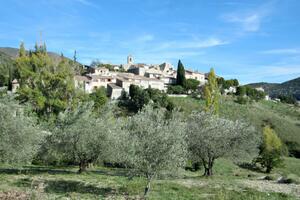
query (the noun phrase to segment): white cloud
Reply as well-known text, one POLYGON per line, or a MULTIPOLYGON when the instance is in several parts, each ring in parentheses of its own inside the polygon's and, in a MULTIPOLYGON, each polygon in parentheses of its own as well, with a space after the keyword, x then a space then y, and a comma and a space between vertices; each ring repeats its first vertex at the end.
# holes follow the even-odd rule
POLYGON ((177 41, 164 42, 158 45, 158 49, 162 50, 165 49, 198 49, 207 48, 224 45, 229 44, 229 42, 216 38, 207 38, 209 39, 201 40, 197 39, 184 41, 180 41, 176 42, 177 41))
POLYGON ((263 54, 300 54, 300 48, 285 48, 283 49, 272 49, 260 52, 263 54))
POLYGON ((262 26, 262 24, 265 20, 265 18, 269 16, 271 13, 273 9, 273 2, 268 2, 268 3, 261 5, 261 6, 251 10, 240 10, 230 13, 226 14, 222 16, 223 20, 227 22, 236 24, 241 28, 242 32, 256 32, 260 30, 262 26))
POLYGON ((244 15, 246 16, 233 15, 229 15, 225 17, 226 21, 239 24, 241 25, 244 31, 249 32, 255 32, 259 30, 261 25, 262 16, 258 13, 252 13, 254 14, 244 15))

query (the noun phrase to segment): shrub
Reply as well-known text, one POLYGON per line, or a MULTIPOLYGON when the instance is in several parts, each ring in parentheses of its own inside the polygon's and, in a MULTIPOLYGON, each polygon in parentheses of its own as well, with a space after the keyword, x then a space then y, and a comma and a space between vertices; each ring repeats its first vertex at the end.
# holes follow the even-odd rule
POLYGON ((169 86, 167 92, 169 94, 184 94, 185 92, 184 88, 180 85, 177 85, 173 86, 169 86))
POLYGON ((281 157, 283 149, 283 146, 281 141, 273 129, 268 126, 265 126, 263 130, 263 144, 261 145, 260 152, 259 156, 255 159, 255 162, 260 164, 263 168, 266 168, 266 173, 270 173, 273 168, 279 166, 280 166, 283 161, 281 157))

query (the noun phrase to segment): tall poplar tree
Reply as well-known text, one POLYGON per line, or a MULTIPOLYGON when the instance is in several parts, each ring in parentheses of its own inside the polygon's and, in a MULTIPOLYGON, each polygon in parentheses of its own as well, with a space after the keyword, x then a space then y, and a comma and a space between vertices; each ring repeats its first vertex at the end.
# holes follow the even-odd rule
POLYGON ((206 111, 217 115, 219 112, 219 105, 220 91, 218 85, 216 76, 213 68, 212 67, 208 75, 208 81, 204 89, 204 95, 206 102, 206 108, 205 106, 206 111))

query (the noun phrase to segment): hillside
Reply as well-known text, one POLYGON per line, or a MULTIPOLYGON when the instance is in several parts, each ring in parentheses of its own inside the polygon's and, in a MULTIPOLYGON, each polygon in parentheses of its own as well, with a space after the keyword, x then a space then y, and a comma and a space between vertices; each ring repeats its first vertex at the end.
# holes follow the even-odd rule
MULTIPOLYGON (((226 98, 222 98, 222 102, 220 106, 220 116, 233 120, 242 120, 248 122, 252 125, 256 127, 257 130, 261 130, 264 124, 268 124, 272 126, 280 137, 284 142, 292 155, 300 158, 300 111, 299 107, 294 106, 282 103, 276 103, 269 101, 264 101, 256 102, 252 104, 242 105, 234 102, 231 96, 226 98)), ((202 100, 194 99, 189 97, 187 98, 180 98, 176 97, 171 99, 177 107, 179 107, 183 110, 185 114, 189 114, 194 110, 204 110, 205 102, 202 100)))
POLYGON ((280 84, 274 83, 266 83, 262 82, 260 83, 256 83, 248 84, 248 86, 253 87, 263 87, 266 93, 267 93, 272 97, 276 97, 280 95, 290 96, 291 95, 295 97, 296 99, 300 100, 300 77, 297 78, 289 81, 284 82, 280 84))
MULTIPOLYGON (((0 47, 0 52, 5 54, 9 56, 12 59, 16 59, 19 53, 19 49, 18 48, 6 47, 0 47)), ((61 59, 59 54, 52 52, 48 52, 48 55, 53 59, 54 63, 56 63, 57 64, 61 59)), ((67 59, 69 59, 68 57, 67 59)))
MULTIPOLYGON (((5 47, 0 47, 0 87, 5 86, 7 86, 9 81, 9 72, 14 66, 14 60, 18 57, 19 51, 19 49, 17 48, 5 47)), ((53 60, 54 64, 58 64, 61 60, 61 56, 59 54, 51 52, 48 52, 49 57, 53 60)), ((71 59, 67 58, 67 59, 71 61, 71 59)), ((77 64, 81 65, 80 63, 77 64)))
POLYGON ((11 59, 11 57, 0 51, 0 87, 5 86, 3 85, 7 85, 9 77, 9 71, 12 67, 13 69, 13 59, 11 59))

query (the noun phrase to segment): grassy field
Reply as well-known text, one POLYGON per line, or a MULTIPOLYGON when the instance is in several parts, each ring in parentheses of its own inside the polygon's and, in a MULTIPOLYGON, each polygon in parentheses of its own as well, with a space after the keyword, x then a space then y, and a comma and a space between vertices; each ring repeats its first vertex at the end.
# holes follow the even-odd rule
MULTIPOLYGON (((140 177, 129 179, 126 170, 100 167, 94 168, 83 174, 77 174, 77 168, 73 167, 64 168, 60 168, 37 166, 26 166, 15 168, 8 166, 0 166, 0 199, 9 196, 14 197, 18 196, 22 199, 125 199, 142 199, 145 182, 144 178, 140 177)), ((182 171, 179 176, 175 178, 161 179, 155 180, 152 185, 152 189, 149 195, 149 199, 157 200, 162 199, 241 199, 245 200, 250 199, 295 199, 300 198, 300 185, 294 184, 279 184, 274 181, 259 180, 266 174, 256 171, 251 171, 247 169, 238 167, 228 160, 221 159, 217 161, 214 170, 215 175, 210 178, 202 177, 202 171, 194 172, 186 171, 182 171)), ((285 160, 288 167, 277 168, 271 176, 275 179, 280 176, 293 174, 294 178, 299 178, 300 174, 300 159, 289 158, 285 160)))
MULTIPOLYGON (((263 101, 255 102, 251 104, 243 105, 235 103, 233 97, 227 96, 229 97, 222 97, 221 101, 220 110, 220 115, 226 118, 234 120, 241 119, 252 124, 254 126, 259 130, 266 124, 272 125, 276 132, 285 143, 295 143, 293 148, 300 152, 300 107, 294 107, 296 106, 280 103, 275 103, 271 101, 263 101)), ((172 100, 175 105, 181 108, 187 115, 194 110, 204 110, 205 101, 188 97, 187 98, 173 97, 172 100)))

